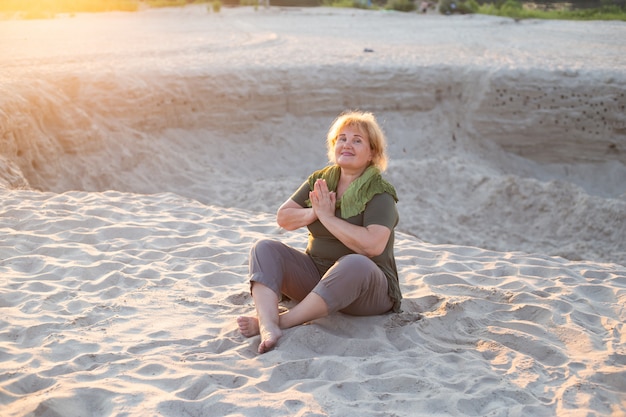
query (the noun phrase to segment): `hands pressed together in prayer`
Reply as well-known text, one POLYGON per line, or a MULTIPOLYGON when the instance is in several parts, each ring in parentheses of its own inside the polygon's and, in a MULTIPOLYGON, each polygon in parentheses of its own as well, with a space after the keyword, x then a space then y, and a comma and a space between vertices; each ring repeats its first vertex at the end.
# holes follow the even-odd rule
POLYGON ((323 179, 318 179, 314 185, 314 189, 309 194, 312 207, 318 219, 322 220, 322 219, 335 216, 336 198, 336 193, 333 191, 329 191, 326 181, 323 179))

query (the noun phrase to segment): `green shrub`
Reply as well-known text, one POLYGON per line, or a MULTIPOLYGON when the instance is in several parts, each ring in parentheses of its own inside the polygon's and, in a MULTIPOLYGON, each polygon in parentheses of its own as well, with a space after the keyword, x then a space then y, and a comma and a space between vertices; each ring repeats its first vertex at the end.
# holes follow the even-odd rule
POLYGON ((385 9, 407 12, 416 10, 416 4, 411 0, 388 0, 387 5, 386 3, 385 9))
POLYGON ((471 10, 472 13, 476 13, 479 9, 480 7, 479 3, 475 0, 468 0, 467 2, 466 0, 466 5, 469 10, 471 10))
MULTIPOLYGON (((626 21, 626 8, 616 4, 606 4, 600 7, 588 8, 571 9, 571 4, 566 7, 530 7, 525 3, 523 4, 515 0, 497 0, 496 2, 481 4, 475 12, 483 14, 510 17, 517 19, 556 19, 579 20, 619 20, 626 21)), ((617 0, 605 0, 608 2, 613 2, 617 0)))
POLYGON ((371 1, 365 0, 348 0, 349 7, 353 8, 362 9, 369 9, 374 7, 371 1))
POLYGON ((506 16, 517 18, 523 17, 523 8, 522 4, 515 0, 506 0, 500 7, 500 11, 501 15, 506 16))
POLYGON ((367 0, 322 0, 322 5, 329 7, 346 8, 368 9, 372 7, 371 2, 367 0))
POLYGON ((440 13, 445 14, 453 14, 458 13, 462 14, 473 13, 472 7, 475 5, 468 0, 440 0, 439 7, 440 13))
POLYGON ((218 13, 220 12, 222 4, 220 0, 213 0, 212 4, 211 5, 213 12, 218 13))

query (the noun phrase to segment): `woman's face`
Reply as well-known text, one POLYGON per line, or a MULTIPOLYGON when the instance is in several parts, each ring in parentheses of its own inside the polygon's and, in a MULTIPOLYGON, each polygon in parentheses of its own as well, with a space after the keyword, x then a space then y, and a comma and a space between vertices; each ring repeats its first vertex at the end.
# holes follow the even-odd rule
POLYGON ((337 163, 342 169, 359 170, 363 170, 372 162, 373 155, 367 134, 363 132, 356 126, 347 126, 340 130, 335 145, 335 158, 337 163))

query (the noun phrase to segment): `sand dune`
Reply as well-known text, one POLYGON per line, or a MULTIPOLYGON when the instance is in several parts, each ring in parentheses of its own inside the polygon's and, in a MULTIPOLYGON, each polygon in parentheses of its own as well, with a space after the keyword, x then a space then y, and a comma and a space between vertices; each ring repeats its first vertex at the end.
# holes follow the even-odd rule
POLYGON ((201 6, 184 8, 65 17, 47 21, 0 21, 0 231, 0 415, 5 416, 173 416, 621 416, 625 414, 626 190, 626 24, 603 22, 514 21, 481 16, 441 16, 340 9, 235 8, 214 15, 201 6), (252 309, 246 281, 248 250, 255 240, 269 236, 303 248, 305 231, 287 232, 276 227, 273 212, 310 172, 325 163, 324 134, 333 117, 349 107, 375 111, 389 136, 391 161, 387 176, 399 188, 401 221, 396 253, 404 297, 402 313, 364 319, 338 314, 288 331, 275 351, 256 355, 258 340, 241 337, 234 320, 252 309))

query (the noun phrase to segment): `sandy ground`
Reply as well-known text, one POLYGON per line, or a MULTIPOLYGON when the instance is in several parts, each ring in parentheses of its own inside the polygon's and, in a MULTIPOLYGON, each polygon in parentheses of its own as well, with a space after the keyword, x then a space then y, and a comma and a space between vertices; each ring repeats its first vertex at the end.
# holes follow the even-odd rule
POLYGON ((624 311, 626 275, 626 23, 522 21, 481 16, 442 16, 342 9, 228 8, 217 14, 198 7, 87 15, 43 21, 0 21, 0 182, 2 193, 0 224, 0 408, 3 416, 163 415, 328 416, 622 416, 626 411, 624 311), (365 319, 337 315, 288 331, 276 350, 260 356, 255 353, 258 340, 240 337, 234 319, 252 310, 246 282, 248 248, 256 239, 269 236, 303 248, 305 231, 285 232, 277 227, 272 214, 311 171, 325 165, 324 134, 334 116, 352 107, 376 112, 388 136, 391 161, 387 176, 399 189, 401 221, 396 251, 404 296, 403 313, 365 319))

